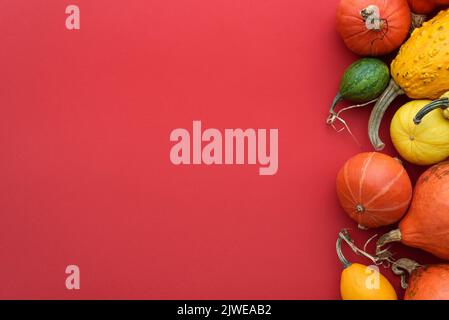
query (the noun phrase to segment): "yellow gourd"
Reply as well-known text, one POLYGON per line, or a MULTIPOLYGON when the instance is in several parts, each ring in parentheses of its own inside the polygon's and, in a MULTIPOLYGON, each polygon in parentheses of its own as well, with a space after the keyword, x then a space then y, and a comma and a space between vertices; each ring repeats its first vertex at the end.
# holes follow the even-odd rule
POLYGON ((397 300, 397 295, 393 287, 386 277, 383 276, 379 271, 377 266, 367 266, 356 263, 350 263, 343 255, 341 249, 342 234, 341 232, 336 245, 338 257, 344 268, 341 275, 340 286, 341 298, 344 300, 397 300))
POLYGON ((419 165, 431 165, 442 161, 449 157, 449 122, 444 116, 444 111, 434 108, 431 110, 427 109, 426 115, 422 112, 419 120, 415 118, 419 112, 431 102, 430 100, 415 100, 407 103, 397 110, 392 120, 390 127, 390 133, 393 144, 400 155, 406 160, 411 163, 419 165))
POLYGON ((398 54, 391 64, 391 72, 392 78, 389 85, 377 102, 371 114, 368 130, 371 142, 377 151, 381 149, 385 146, 380 139, 378 133, 382 118, 386 110, 391 103, 397 96, 405 93, 409 97, 415 99, 434 99, 439 97, 444 93, 449 90, 449 9, 440 12, 432 19, 424 23, 421 27, 414 30, 409 39, 402 46, 398 54))
POLYGON ((397 300, 396 292, 388 280, 377 270, 372 267, 356 263, 352 263, 342 271, 340 287, 342 300, 397 300), (376 288, 375 284, 376 282, 378 285, 376 288), (371 280, 376 279, 378 280, 371 280))

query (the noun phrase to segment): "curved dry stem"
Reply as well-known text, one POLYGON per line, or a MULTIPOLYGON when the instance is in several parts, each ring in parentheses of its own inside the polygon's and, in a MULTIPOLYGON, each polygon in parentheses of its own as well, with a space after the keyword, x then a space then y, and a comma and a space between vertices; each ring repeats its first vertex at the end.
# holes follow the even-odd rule
POLYGON ((365 251, 367 251, 367 247, 372 240, 378 236, 376 233, 375 235, 374 235, 365 242, 363 249, 365 251))
POLYGON ((332 105, 330 109, 328 119, 327 117, 326 123, 332 127, 338 133, 346 129, 358 146, 360 147, 361 145, 355 136, 352 132, 349 126, 345 120, 339 115, 346 111, 351 109, 364 107, 377 101, 377 99, 372 100, 364 103, 353 105, 343 108, 337 112, 335 112, 335 107, 338 102, 342 100, 340 94, 337 94, 332 105), (339 121, 343 126, 342 128, 338 129, 335 125, 335 121, 339 121))
POLYGON ((343 97, 339 91, 336 96, 335 96, 329 111, 329 116, 326 121, 327 124, 333 124, 338 115, 335 111, 337 104, 343 100, 343 97))
POLYGON ((379 264, 379 259, 376 257, 371 255, 365 251, 358 248, 354 243, 349 234, 348 229, 342 229, 339 234, 339 239, 345 241, 352 250, 352 251, 358 255, 363 256, 367 258, 372 261, 375 265, 379 264))
POLYGON ((395 229, 381 236, 377 242, 376 247, 376 257, 377 257, 382 260, 387 260, 391 258, 393 254, 389 251, 389 247, 384 249, 382 247, 387 244, 393 242, 401 241, 402 237, 401 233, 399 229, 395 229))
POLYGON ((393 79, 391 79, 389 85, 383 93, 378 100, 371 113, 369 121, 368 130, 368 134, 371 142, 373 146, 376 150, 382 150, 385 145, 381 140, 379 136, 379 130, 381 122, 386 110, 396 97, 405 93, 396 83, 393 79))
POLYGON ((411 23, 410 32, 413 32, 414 30, 415 29, 421 27, 424 22, 426 21, 427 17, 427 15, 411 13, 411 23))
POLYGON ((401 286, 403 289, 407 289, 408 285, 406 279, 406 275, 410 276, 413 271, 421 267, 421 265, 415 261, 410 259, 405 258, 401 258, 394 262, 391 267, 393 273, 401 277, 401 286))

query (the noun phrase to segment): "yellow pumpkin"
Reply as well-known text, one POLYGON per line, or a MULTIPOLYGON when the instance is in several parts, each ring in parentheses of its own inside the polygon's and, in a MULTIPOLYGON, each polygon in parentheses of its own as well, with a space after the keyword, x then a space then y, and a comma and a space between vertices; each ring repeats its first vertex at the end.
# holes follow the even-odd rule
POLYGON ((397 300, 396 292, 390 282, 375 268, 356 263, 352 263, 342 271, 340 284, 341 298, 344 300, 397 300))
POLYGON ((400 155, 406 160, 411 163, 419 165, 431 165, 442 161, 449 157, 449 121, 445 118, 442 110, 438 109, 434 109, 427 113, 422 119, 419 124, 415 124, 414 120, 417 113, 432 101, 429 100, 416 100, 407 103, 396 111, 390 126, 390 133, 393 144, 400 155))
POLYGON ((422 27, 415 29, 408 40, 402 46, 398 54, 391 64, 391 72, 392 78, 389 85, 375 105, 371 114, 368 131, 371 142, 375 149, 379 150, 383 148, 384 144, 380 139, 378 133, 381 121, 386 110, 393 100, 399 95, 405 93, 409 98, 416 99, 434 99, 439 97, 445 92, 449 90, 449 9, 441 11, 433 18, 422 25, 422 27))

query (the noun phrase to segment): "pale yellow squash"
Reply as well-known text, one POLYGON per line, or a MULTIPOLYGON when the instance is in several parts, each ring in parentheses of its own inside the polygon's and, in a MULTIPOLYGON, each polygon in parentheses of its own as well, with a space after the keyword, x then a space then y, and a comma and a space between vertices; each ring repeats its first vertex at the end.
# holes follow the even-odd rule
POLYGON ((442 161, 449 157, 449 122, 443 115, 444 110, 436 109, 428 113, 422 120, 420 124, 415 124, 414 119, 417 113, 424 107, 432 101, 428 100, 416 100, 407 103, 396 111, 390 126, 390 133, 393 144, 400 155, 406 160, 411 163, 419 165, 431 165, 442 161))

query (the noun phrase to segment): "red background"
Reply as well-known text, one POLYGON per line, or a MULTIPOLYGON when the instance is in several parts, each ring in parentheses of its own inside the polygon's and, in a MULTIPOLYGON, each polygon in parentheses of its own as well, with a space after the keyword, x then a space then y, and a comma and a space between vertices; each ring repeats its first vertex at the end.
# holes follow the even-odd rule
MULTIPOLYGON (((337 133, 325 125, 329 105, 336 92, 342 72, 356 57, 345 48, 334 28, 337 0, 300 1, 296 0, 214 0, 48 1, 1 0, 0 10, 0 298, 92 298, 199 299, 338 299, 340 266, 335 253, 335 240, 341 227, 357 227, 339 208, 334 185, 337 172, 347 158, 363 150, 371 150, 365 131, 370 109, 349 111, 346 118, 362 144, 360 149, 346 133, 337 133), (177 127, 191 128, 192 120, 201 120, 205 128, 279 128, 279 172, 273 176, 259 176, 257 166, 173 166, 169 160, 169 133, 177 127), (78 4, 81 11, 81 31, 68 31, 65 27, 65 7, 70 4, 78 4), (70 291, 65 288, 65 267, 74 263, 81 268, 81 291, 70 291)), ((382 137, 389 143, 385 152, 394 155, 387 133, 388 120, 383 123, 382 137)), ((361 242, 374 233, 354 231, 361 242)), ((419 253, 420 263, 427 259, 419 253)), ((418 171, 411 169, 414 179, 418 171)))

